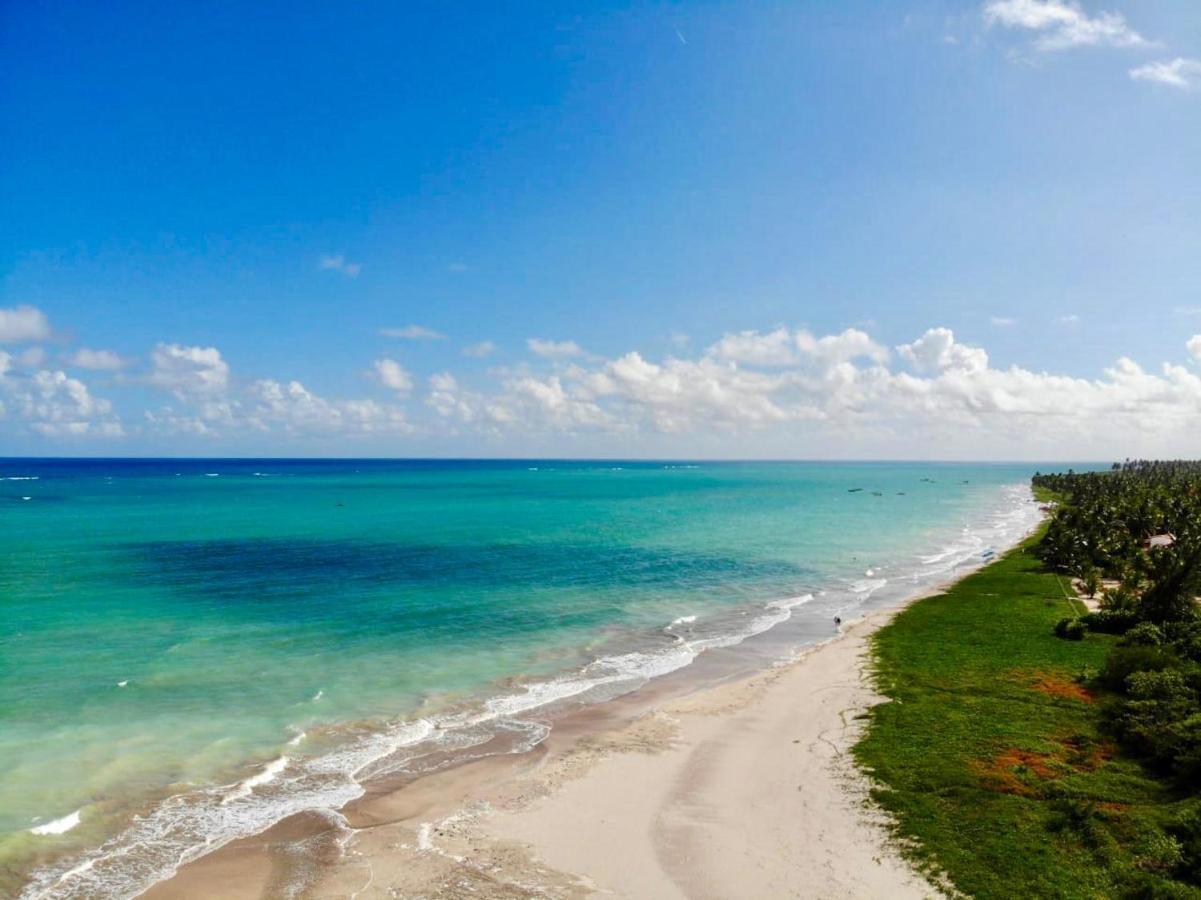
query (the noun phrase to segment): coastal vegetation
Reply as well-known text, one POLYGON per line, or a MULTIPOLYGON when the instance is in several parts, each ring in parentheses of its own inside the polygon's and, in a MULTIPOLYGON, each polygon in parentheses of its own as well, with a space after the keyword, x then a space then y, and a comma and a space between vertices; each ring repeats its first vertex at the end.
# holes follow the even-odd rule
POLYGON ((1195 599, 1201 590, 1201 463, 1127 462, 1108 471, 1035 476, 1034 487, 1052 513, 1036 534, 1002 558, 941 594, 911 605, 874 638, 874 662, 879 688, 889 701, 873 709, 855 756, 876 779, 875 797, 891 814, 907 854, 948 889, 979 897, 1201 897, 1201 624, 1195 599))

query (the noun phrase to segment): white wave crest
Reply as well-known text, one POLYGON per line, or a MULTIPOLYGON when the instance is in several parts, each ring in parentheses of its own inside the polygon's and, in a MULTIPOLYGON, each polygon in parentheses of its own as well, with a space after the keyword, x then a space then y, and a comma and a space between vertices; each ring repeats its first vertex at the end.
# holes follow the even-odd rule
POLYGON ((63 834, 73 829, 80 824, 82 810, 76 810, 68 815, 29 829, 32 834, 42 836, 63 834))

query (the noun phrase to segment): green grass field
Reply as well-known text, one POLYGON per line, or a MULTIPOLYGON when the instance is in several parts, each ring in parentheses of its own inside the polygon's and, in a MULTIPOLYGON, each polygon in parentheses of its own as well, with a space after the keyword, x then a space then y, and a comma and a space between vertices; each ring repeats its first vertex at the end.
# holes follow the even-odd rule
POLYGON ((879 688, 891 700, 871 710, 868 731, 853 752, 879 783, 873 795, 892 816, 906 852, 920 867, 965 894, 981 898, 1050 897, 1201 896, 1201 892, 1158 877, 1157 823, 1165 822, 1177 799, 1165 784, 1147 775, 1136 761, 1123 758, 1101 728, 1105 697, 1086 691, 1075 679, 1082 670, 1099 668, 1114 638, 1091 634, 1083 641, 1060 640, 1051 633, 1056 620, 1076 613, 1059 582, 1031 553, 1034 538, 984 569, 964 579, 946 593, 912 604, 873 638, 879 688))

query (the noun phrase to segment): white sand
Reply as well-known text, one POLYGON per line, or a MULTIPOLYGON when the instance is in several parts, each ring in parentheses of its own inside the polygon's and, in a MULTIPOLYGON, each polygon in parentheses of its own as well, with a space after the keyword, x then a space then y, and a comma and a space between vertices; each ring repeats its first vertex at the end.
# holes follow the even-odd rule
POLYGON ((523 757, 489 760, 430 775, 397 790, 363 799, 344 810, 349 828, 315 833, 299 818, 259 837, 232 845, 188 866, 145 896, 159 899, 201 896, 216 889, 227 899, 290 896, 360 898, 573 898, 599 895, 630 898, 919 898, 938 893, 900 859, 867 795, 868 784, 847 753, 860 733, 860 713, 878 700, 865 673, 867 637, 892 615, 882 611, 848 626, 845 636, 810 650, 800 660, 742 681, 628 709, 635 719, 596 716, 552 733, 549 745, 523 757))
POLYGON ((597 888, 624 897, 762 898, 767 897, 923 897, 937 893, 890 849, 882 823, 865 802, 866 783, 846 753, 859 735, 857 714, 877 700, 862 674, 867 635, 881 623, 882 615, 853 624, 847 636, 811 651, 799 662, 753 679, 671 703, 626 731, 636 747, 640 733, 651 732, 642 752, 622 752, 618 735, 595 751, 599 757, 586 773, 521 809, 494 815, 484 826, 491 835, 520 841, 549 866, 587 878, 597 888), (655 730, 672 736, 656 741, 655 730))

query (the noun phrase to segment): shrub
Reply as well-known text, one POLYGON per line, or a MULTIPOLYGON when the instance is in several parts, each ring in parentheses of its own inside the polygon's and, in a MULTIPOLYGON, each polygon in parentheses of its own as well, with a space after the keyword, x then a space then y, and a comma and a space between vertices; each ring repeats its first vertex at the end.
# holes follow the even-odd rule
POLYGON ((1174 724, 1172 730, 1176 746, 1172 762, 1173 771, 1184 783, 1194 786, 1201 782, 1201 714, 1195 713, 1174 724))
POLYGON ((1102 594, 1099 603, 1100 609, 1108 611, 1124 611, 1133 612, 1137 611, 1138 601, 1138 596, 1129 586, 1123 584, 1117 587, 1105 590, 1102 594))
POLYGON ((1074 617, 1060 619, 1054 627, 1054 632, 1057 637, 1070 640, 1082 640, 1086 632, 1086 627, 1080 618, 1074 617))
POLYGON ((1161 627, 1149 622, 1141 622, 1126 632, 1121 642, 1123 646, 1159 646, 1165 643, 1165 636, 1161 627))
POLYGON ((1127 686, 1127 677, 1136 672, 1154 672, 1179 666, 1180 660, 1169 648, 1158 646, 1133 645, 1114 647, 1107 656, 1100 675, 1101 682, 1112 690, 1125 692, 1127 686))
POLYGON ((1136 847, 1137 866, 1142 869, 1167 873, 1175 869, 1182 863, 1184 856, 1182 846, 1179 840, 1172 836, 1156 829, 1142 834, 1136 847))
POLYGON ((1157 670, 1141 670, 1132 672, 1125 680, 1127 695, 1136 700, 1177 700, 1191 697, 1192 693, 1184 674, 1180 669, 1169 668, 1157 670))
POLYGON ((1182 851, 1182 859, 1176 874, 1193 883, 1201 882, 1201 807, 1193 806, 1168 827, 1168 831, 1177 839, 1182 851))
POLYGON ((1082 621, 1089 630, 1097 633, 1118 634, 1123 634, 1138 622, 1137 616, 1133 611, 1121 610, 1103 610, 1086 614, 1080 617, 1082 621))

